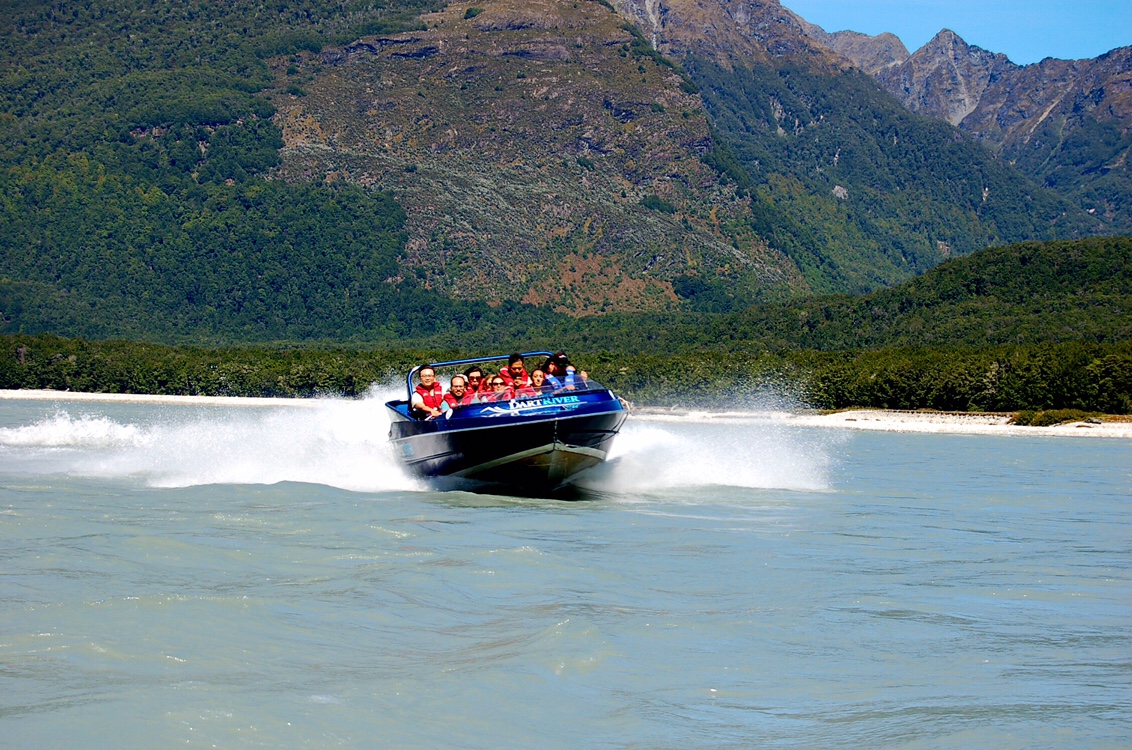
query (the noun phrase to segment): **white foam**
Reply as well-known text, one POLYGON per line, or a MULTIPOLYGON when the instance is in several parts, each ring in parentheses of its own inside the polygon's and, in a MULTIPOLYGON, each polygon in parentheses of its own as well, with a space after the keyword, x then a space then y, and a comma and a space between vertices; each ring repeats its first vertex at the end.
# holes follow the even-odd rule
POLYGON ((687 421, 679 425, 663 425, 635 420, 626 425, 615 442, 608 462, 592 471, 581 484, 592 489, 611 493, 650 492, 709 485, 747 488, 803 490, 827 490, 830 486, 831 459, 828 441, 819 432, 790 430, 761 419, 733 418, 711 424, 687 421))
MULTIPOLYGON (((211 403, 194 410, 181 404, 161 403, 128 407, 141 417, 113 418, 115 405, 91 416, 89 401, 78 416, 64 409, 31 424, 0 430, 0 456, 8 467, 28 472, 109 478, 135 478, 151 486, 180 487, 210 484, 270 484, 286 481, 314 483, 358 491, 421 490, 428 486, 408 475, 388 445, 389 416, 383 402, 401 394, 401 390, 386 386, 359 400, 332 399, 304 400, 301 409, 282 399, 275 408, 219 408, 211 403)), ((588 473, 581 485, 597 491, 616 494, 653 493, 704 486, 824 491, 830 486, 832 432, 785 427, 782 412, 751 411, 769 404, 757 403, 726 414, 706 412, 680 415, 633 415, 614 443, 610 461, 588 473)))
POLYGON ((322 399, 306 409, 214 409, 168 419, 156 408, 157 421, 146 423, 119 422, 105 416, 73 416, 64 410, 33 424, 0 430, 0 447, 9 461, 28 471, 111 478, 135 476, 151 486, 180 487, 206 484, 271 484, 284 481, 317 483, 358 491, 418 490, 421 485, 406 473, 391 452, 387 439, 389 420, 384 402, 390 394, 374 392, 362 400, 322 399))
POLYGON ((141 432, 136 425, 118 423, 103 417, 82 416, 76 419, 65 411, 58 411, 52 417, 30 425, 13 428, 0 428, 0 445, 10 446, 43 447, 110 447, 128 445, 138 445, 144 442, 141 432))

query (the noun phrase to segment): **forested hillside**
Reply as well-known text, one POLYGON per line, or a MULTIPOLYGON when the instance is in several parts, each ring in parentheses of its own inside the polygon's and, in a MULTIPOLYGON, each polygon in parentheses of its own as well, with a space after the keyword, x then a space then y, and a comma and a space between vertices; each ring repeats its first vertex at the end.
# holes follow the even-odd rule
POLYGON ((175 340, 241 341, 419 334, 448 325, 465 325, 488 309, 482 304, 454 304, 400 274, 399 260, 405 241, 403 209, 389 194, 346 186, 327 186, 263 179, 278 164, 282 133, 272 121, 271 71, 265 60, 279 54, 343 43, 364 34, 418 27, 416 16, 427 5, 401 0, 391 9, 371 4, 294 2, 268 8, 253 2, 170 3, 120 0, 107 4, 9 3, 0 50, 0 157, 0 308, 4 330, 175 340))
POLYGON ((1006 410, 1075 408, 1123 414, 1132 408, 1132 238, 1099 238, 1072 242, 1028 243, 989 249, 947 263, 908 283, 860 297, 830 296, 788 304, 756 306, 734 314, 690 313, 615 315, 584 319, 550 315, 534 309, 492 310, 479 319, 469 317, 463 330, 424 338, 391 340, 385 347, 230 349, 175 348, 129 342, 90 342, 47 336, 10 336, 0 339, 0 388, 44 388, 145 393, 306 396, 323 393, 362 394, 375 382, 398 382, 405 368, 420 361, 519 349, 567 349, 595 378, 644 403, 721 405, 767 385, 788 390, 816 406, 1006 410))
POLYGON ((816 290, 864 292, 923 272, 945 259, 997 244, 1028 239, 1041 240, 1087 235, 1098 224, 1081 210, 993 158, 978 143, 944 123, 910 113, 866 76, 854 70, 833 73, 791 64, 727 68, 704 58, 691 58, 684 65, 699 86, 715 127, 732 151, 757 200, 752 214, 757 228, 798 263, 816 290))
MULTIPOLYGON (((904 280, 946 258, 999 242, 1089 233, 1093 222, 991 158, 955 130, 906 113, 862 75, 833 67, 790 27, 728 16, 722 3, 675 2, 666 28, 638 28, 606 2, 491 0, 480 5, 291 0, 268 6, 247 1, 198 3, 125 0, 93 5, 26 1, 7 4, 0 33, 0 331, 189 342, 479 340, 494 345, 526 335, 601 337, 619 330, 656 332, 625 344, 693 341, 710 329, 715 341, 794 341, 796 332, 769 312, 722 318, 753 303, 805 297, 816 291, 861 292, 904 280), (718 25, 719 34, 674 46, 665 39, 698 26, 678 23, 688 13, 718 25), (716 54, 723 40, 745 63, 731 66, 716 54), (661 313, 658 318, 624 316, 633 309, 661 313)), ((760 0, 748 7, 778 19, 777 2, 760 0)))
MULTIPOLYGON (((566 347, 575 350, 601 350, 636 354, 711 351, 755 352, 793 350, 843 351, 897 347, 981 347, 1012 344, 1032 345, 1077 342, 1116 343, 1132 340, 1132 236, 1043 243, 1024 243, 987 249, 947 262, 906 283, 861 296, 829 295, 785 303, 756 305, 731 314, 614 315, 584 319, 545 317, 534 325, 518 320, 504 332, 492 327, 464 332, 459 341, 473 350, 500 345, 566 347)), ((440 346, 443 338, 421 339, 421 346, 440 346)))

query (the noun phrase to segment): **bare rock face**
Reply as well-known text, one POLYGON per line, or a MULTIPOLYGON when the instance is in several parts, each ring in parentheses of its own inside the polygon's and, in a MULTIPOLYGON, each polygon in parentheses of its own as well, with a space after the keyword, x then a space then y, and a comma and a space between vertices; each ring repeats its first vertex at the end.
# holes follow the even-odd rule
POLYGON ((309 78, 303 93, 276 103, 285 143, 281 177, 297 180, 348 181, 392 191, 406 209, 407 244, 402 267, 429 287, 456 297, 492 300, 519 299, 574 314, 656 309, 678 304, 671 281, 685 272, 719 274, 751 287, 802 290, 807 286, 793 263, 732 219, 744 215, 746 202, 698 157, 714 147, 701 101, 671 65, 659 62, 641 47, 623 18, 600 2, 566 0, 479 0, 474 14, 466 2, 423 17, 427 30, 362 39, 343 48, 279 62, 280 80, 288 63, 309 78))
POLYGON ((806 35, 802 20, 775 0, 613 0, 620 14, 635 20, 659 51, 678 59, 691 52, 712 57, 724 64, 734 63, 751 64, 782 57, 806 57, 816 62, 837 65, 838 59, 806 35))
POLYGON ((847 30, 829 33, 820 27, 806 21, 793 13, 805 35, 843 56, 867 74, 875 76, 882 71, 904 63, 911 56, 901 40, 892 33, 887 32, 874 36, 847 30))
POLYGON ((996 82, 1009 77, 1020 68, 1003 55, 989 52, 978 47, 966 44, 956 33, 945 29, 903 63, 885 68, 874 74, 878 81, 913 111, 931 115, 957 125, 977 108, 986 90, 996 82))
POLYGON ((828 35, 829 39, 827 46, 848 58, 866 73, 876 75, 883 71, 899 65, 906 61, 910 55, 905 46, 894 34, 886 32, 876 36, 872 36, 852 31, 839 31, 828 35))

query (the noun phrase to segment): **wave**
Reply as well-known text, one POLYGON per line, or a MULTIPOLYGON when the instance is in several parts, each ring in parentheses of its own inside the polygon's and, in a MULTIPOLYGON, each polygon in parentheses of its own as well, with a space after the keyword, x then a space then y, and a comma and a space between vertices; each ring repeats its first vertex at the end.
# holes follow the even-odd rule
POLYGON ((30 425, 0 429, 0 448, 7 464, 25 472, 108 478, 132 477, 156 487, 181 487, 206 484, 272 484, 286 481, 315 483, 357 491, 419 490, 422 485, 403 470, 387 444, 389 421, 384 404, 390 394, 375 391, 362 400, 321 399, 311 408, 243 408, 181 407, 172 409, 150 406, 144 409, 149 421, 119 421, 110 416, 71 415, 65 409, 30 425))
POLYGON ((814 431, 789 429, 760 418, 750 419, 704 420, 694 417, 690 419, 658 424, 643 420, 628 423, 615 442, 608 462, 590 472, 581 485, 589 489, 620 494, 631 492, 649 493, 702 486, 719 486, 756 489, 825 490, 830 488, 830 470, 833 464, 829 436, 814 431))

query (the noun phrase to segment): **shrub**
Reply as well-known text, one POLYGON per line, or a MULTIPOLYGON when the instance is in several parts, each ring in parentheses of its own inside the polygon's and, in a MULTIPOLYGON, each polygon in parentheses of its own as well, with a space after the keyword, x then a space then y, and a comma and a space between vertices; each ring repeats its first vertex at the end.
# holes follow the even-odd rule
POLYGON ((641 199, 640 204, 648 209, 667 214, 674 214, 677 208, 671 203, 654 194, 647 194, 641 199))
POLYGON ((1100 415, 1094 412, 1088 412, 1076 409, 1055 409, 1053 410, 1024 410, 1017 413, 1011 420, 1011 424, 1027 426, 1043 427, 1082 421, 1088 418, 1100 415))

